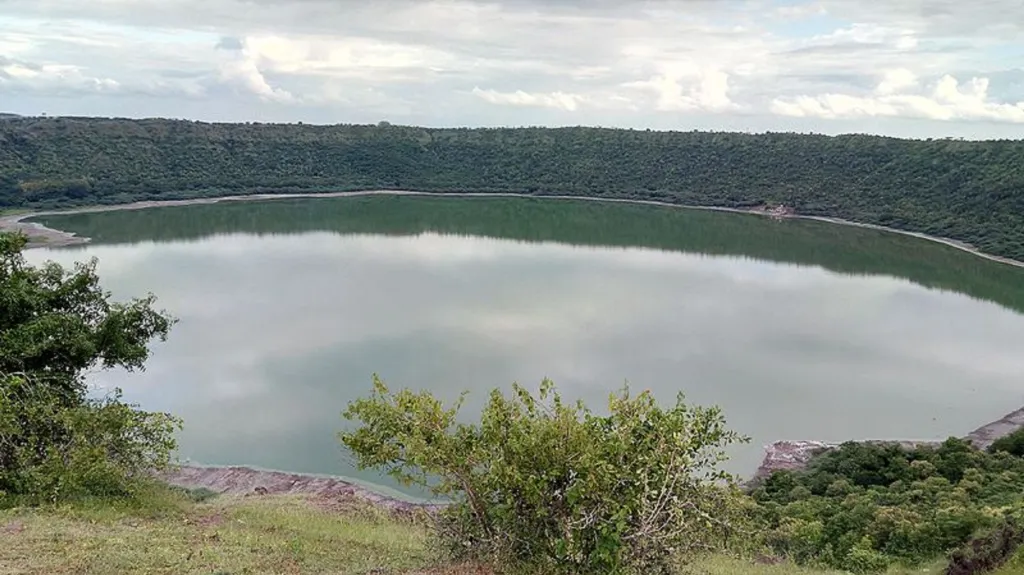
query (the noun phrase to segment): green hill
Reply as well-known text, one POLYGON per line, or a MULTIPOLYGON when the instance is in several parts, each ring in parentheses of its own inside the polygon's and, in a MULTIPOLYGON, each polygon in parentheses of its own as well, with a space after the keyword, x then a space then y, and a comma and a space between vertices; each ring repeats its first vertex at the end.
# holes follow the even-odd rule
POLYGON ((427 191, 497 191, 659 200, 683 204, 746 207, 778 202, 806 215, 830 216, 953 238, 994 254, 1024 259, 1024 141, 906 140, 866 135, 829 136, 776 133, 760 134, 646 131, 594 128, 433 129, 387 125, 213 124, 186 121, 73 118, 12 118, 0 123, 0 208, 49 208, 250 193, 370 189, 411 189, 427 191))

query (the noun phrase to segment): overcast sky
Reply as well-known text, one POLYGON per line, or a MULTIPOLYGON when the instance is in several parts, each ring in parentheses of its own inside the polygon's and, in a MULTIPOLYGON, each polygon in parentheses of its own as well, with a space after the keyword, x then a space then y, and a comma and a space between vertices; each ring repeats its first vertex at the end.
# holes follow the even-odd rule
POLYGON ((595 125, 666 129, 790 130, 827 132, 868 132, 917 137, 1024 138, 1024 0, 690 0, 686 1, 534 0, 459 1, 391 0, 0 0, 0 111, 30 114, 179 117, 217 121, 390 122, 436 126, 521 125, 595 125))

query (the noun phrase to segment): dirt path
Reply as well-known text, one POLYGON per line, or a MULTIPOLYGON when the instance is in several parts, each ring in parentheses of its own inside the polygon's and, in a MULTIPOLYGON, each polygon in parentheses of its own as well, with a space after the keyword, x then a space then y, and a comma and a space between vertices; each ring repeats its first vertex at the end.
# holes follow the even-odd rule
POLYGON ((589 201, 658 206, 662 207, 759 215, 763 216, 811 220, 834 224, 870 229, 909 236, 946 245, 989 260, 1024 268, 1024 262, 983 252, 969 244, 955 240, 871 224, 854 222, 837 218, 794 214, 777 215, 763 208, 750 209, 676 204, 651 200, 641 200, 554 195, 536 195, 517 193, 455 192, 425 192, 406 190, 366 190, 342 192, 261 194, 180 200, 147 201, 106 206, 22 213, 0 217, 0 231, 21 231, 30 237, 30 247, 54 247, 80 244, 88 242, 89 238, 79 237, 72 233, 52 229, 35 222, 23 222, 26 218, 44 215, 86 213, 144 209, 160 207, 212 204, 233 201, 253 201, 304 198, 354 197, 376 195, 470 197, 510 197, 589 201))

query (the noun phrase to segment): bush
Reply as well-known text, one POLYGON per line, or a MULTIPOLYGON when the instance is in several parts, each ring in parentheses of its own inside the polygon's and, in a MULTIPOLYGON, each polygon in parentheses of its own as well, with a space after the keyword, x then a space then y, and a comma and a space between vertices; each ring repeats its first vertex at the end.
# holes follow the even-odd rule
POLYGON ((997 440, 991 444, 988 450, 990 453, 1005 452, 1018 457, 1024 457, 1024 427, 997 440))
POLYGON ((23 235, 0 234, 0 355, 0 505, 33 504, 83 496, 124 496, 133 494, 153 471, 168 466, 174 446, 173 432, 181 423, 167 414, 147 413, 121 401, 119 389, 103 400, 89 397, 83 374, 93 367, 142 369, 151 339, 165 337, 173 319, 152 310, 153 296, 121 304, 109 302, 109 294, 99 289, 94 262, 78 265, 72 273, 51 262, 38 268, 27 265, 21 253, 27 243, 23 235))
POLYGON ((166 414, 144 412, 120 401, 120 390, 103 400, 88 400, 79 406, 67 407, 45 386, 24 377, 10 376, 0 383, 0 455, 6 464, 0 471, 0 507, 51 502, 86 496, 121 497, 133 495, 154 470, 166 468, 175 445, 173 434, 181 422, 166 414))
POLYGON ((659 407, 648 392, 631 397, 627 390, 610 398, 608 416, 596 416, 581 404, 566 405, 548 380, 543 381, 537 397, 515 384, 511 398, 493 390, 477 425, 455 422, 462 400, 449 409, 427 392, 391 391, 375 375, 373 396, 351 403, 343 416, 362 425, 339 436, 363 468, 380 468, 407 485, 419 485, 454 502, 440 513, 437 534, 443 545, 456 555, 472 555, 516 572, 575 573, 664 573, 697 552, 726 544, 739 514, 739 495, 730 476, 717 468, 726 446, 746 439, 728 430, 718 409, 686 406, 681 395, 670 410, 659 407))
POLYGON ((969 541, 951 555, 949 564, 945 570, 946 575, 972 575, 993 572, 1007 562, 1024 542, 1024 529, 1014 522, 1010 521, 1004 521, 998 526, 980 534, 969 541))

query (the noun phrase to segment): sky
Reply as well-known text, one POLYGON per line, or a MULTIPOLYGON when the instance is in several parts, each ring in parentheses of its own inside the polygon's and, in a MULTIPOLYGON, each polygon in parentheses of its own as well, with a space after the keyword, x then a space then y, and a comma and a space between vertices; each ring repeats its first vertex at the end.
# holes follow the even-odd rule
POLYGON ((877 133, 903 137, 1024 138, 1024 3, 1020 0, 651 0, 287 0, 0 0, 0 113, 183 118, 211 121, 307 122, 320 124, 389 122, 429 126, 591 125, 658 129, 877 133))

